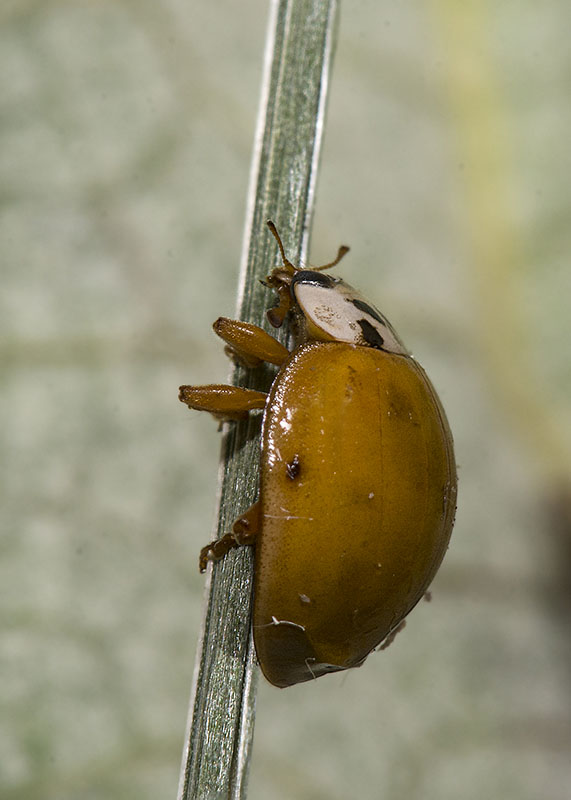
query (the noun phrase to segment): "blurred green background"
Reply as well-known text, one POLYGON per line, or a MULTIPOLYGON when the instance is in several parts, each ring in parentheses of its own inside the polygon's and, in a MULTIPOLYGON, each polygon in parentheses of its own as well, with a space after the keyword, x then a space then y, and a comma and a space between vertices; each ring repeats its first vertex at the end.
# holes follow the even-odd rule
MULTIPOLYGON (((220 437, 210 417, 190 413, 177 402, 178 384, 224 381, 229 368, 209 325, 219 314, 233 315, 268 7, 262 2, 8 0, 0 5, 1 485, 0 796, 6 800, 175 798, 202 599, 196 552, 211 536, 220 437)), ((569 5, 562 0, 543 3, 434 0, 416 4, 369 0, 343 4, 318 193, 311 261, 327 262, 342 241, 352 245, 341 271, 386 313, 437 385, 455 435, 460 478, 459 510, 451 547, 433 587, 433 600, 418 607, 391 649, 370 657, 363 668, 279 692, 261 681, 249 796, 254 800, 373 798, 567 800, 571 783, 571 658, 570 635, 571 501, 571 224, 569 5)))

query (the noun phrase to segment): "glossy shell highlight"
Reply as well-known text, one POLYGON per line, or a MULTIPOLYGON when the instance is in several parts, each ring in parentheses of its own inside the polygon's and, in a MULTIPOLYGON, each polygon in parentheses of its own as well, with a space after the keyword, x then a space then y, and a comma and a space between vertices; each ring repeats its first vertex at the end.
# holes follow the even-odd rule
POLYGON ((455 513, 456 477, 451 434, 440 402, 425 372, 411 357, 338 342, 309 342, 296 349, 273 382, 264 414, 260 488, 262 528, 256 544, 255 568, 254 639, 261 670, 271 683, 283 687, 356 666, 395 629, 426 591, 447 549, 455 513))

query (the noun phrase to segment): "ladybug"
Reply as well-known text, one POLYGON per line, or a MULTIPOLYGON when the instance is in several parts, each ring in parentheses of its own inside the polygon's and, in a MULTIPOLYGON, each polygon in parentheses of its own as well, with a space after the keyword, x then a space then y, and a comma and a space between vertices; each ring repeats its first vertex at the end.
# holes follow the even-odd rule
POLYGON ((289 262, 274 224, 267 222, 279 246, 283 264, 272 271, 265 283, 277 292, 278 305, 267 312, 270 323, 278 328, 291 311, 296 343, 291 352, 259 326, 220 317, 213 329, 226 342, 229 355, 250 368, 267 361, 280 367, 268 393, 225 385, 181 386, 179 399, 193 409, 205 410, 222 420, 242 419, 255 409, 263 410, 261 442, 259 499, 234 523, 232 531, 200 551, 200 570, 239 545, 255 545, 253 633, 258 662, 267 680, 281 688, 361 665, 371 651, 390 642, 410 611, 425 594, 440 565, 450 540, 456 508, 457 480, 451 432, 442 405, 426 373, 412 357, 385 316, 343 280, 322 272, 338 263, 349 248, 341 247, 336 260, 320 268, 302 269, 289 262))

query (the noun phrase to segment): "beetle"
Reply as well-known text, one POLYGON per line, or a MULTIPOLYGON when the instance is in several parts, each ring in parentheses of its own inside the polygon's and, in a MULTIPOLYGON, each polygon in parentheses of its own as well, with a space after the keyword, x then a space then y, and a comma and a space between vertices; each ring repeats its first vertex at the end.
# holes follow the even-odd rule
POLYGON ((226 351, 238 362, 251 367, 267 362, 280 366, 268 393, 225 385, 181 386, 179 399, 193 409, 206 410, 221 420, 243 419, 255 409, 263 410, 259 498, 234 524, 231 532, 201 549, 200 570, 239 545, 255 545, 253 632, 258 661, 267 680, 281 688, 361 665, 372 650, 390 642, 408 614, 426 592, 445 554, 455 518, 457 483, 452 436, 444 410, 426 373, 408 352, 387 318, 344 281, 322 272, 338 263, 349 248, 341 247, 335 260, 323 267, 304 269, 289 262, 274 223, 268 222, 283 261, 264 282, 277 292, 277 305, 266 313, 272 326, 280 327, 289 311, 293 314, 295 344, 291 352, 259 326, 220 317, 213 330, 227 343, 226 351))

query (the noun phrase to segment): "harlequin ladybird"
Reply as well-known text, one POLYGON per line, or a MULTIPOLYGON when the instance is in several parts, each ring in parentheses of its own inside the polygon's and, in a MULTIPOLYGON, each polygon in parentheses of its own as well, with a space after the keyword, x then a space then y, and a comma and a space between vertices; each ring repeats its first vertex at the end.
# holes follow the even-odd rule
POLYGON ((457 484, 452 437, 443 408, 425 372, 411 356, 384 315, 344 281, 321 272, 337 263, 349 248, 341 248, 334 262, 314 270, 295 267, 287 258, 274 224, 269 226, 278 243, 283 264, 272 271, 265 283, 277 291, 278 305, 267 313, 272 326, 279 327, 290 310, 293 314, 296 343, 291 353, 260 327, 222 317, 213 326, 234 358, 251 367, 266 361, 281 366, 268 394, 227 385, 182 386, 179 398, 191 408, 208 411, 221 419, 241 419, 254 409, 263 409, 259 500, 236 521, 231 532, 201 550, 200 569, 238 545, 255 545, 253 632, 258 661, 267 680, 280 688, 360 665, 372 650, 389 641, 430 585, 447 548, 455 516, 457 484))

